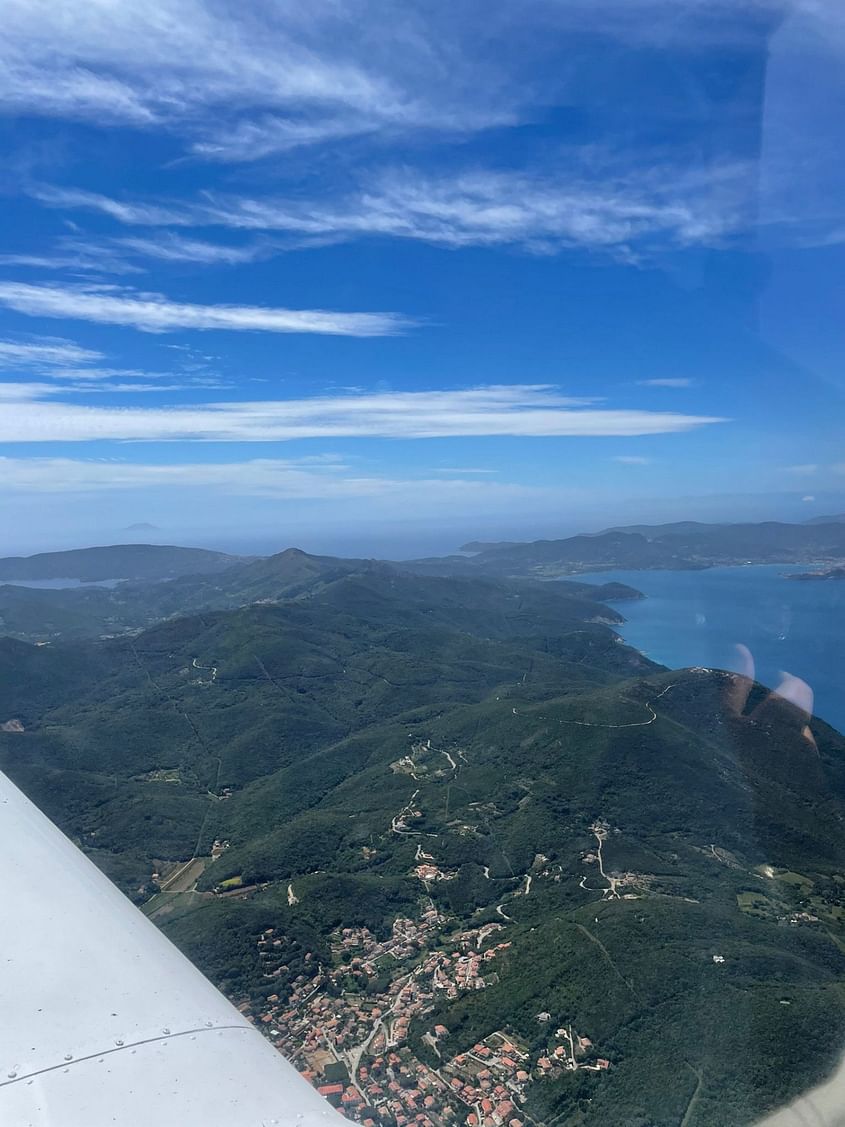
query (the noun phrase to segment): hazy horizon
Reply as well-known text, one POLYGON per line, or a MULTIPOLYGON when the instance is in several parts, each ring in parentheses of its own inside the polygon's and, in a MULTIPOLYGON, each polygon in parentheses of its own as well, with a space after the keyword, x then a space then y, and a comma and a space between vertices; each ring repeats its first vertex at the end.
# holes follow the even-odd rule
POLYGON ((140 529, 127 525, 77 531, 75 535, 39 538, 7 532, 0 547, 0 556, 25 556, 44 552, 127 543, 168 544, 222 551, 237 555, 271 555, 293 546, 314 554, 400 560, 456 552, 463 544, 474 541, 554 539, 632 524, 659 524, 692 519, 706 523, 738 523, 774 520, 795 523, 845 511, 845 495, 820 496, 812 506, 789 496, 678 499, 667 504, 655 501, 637 506, 621 503, 597 513, 578 515, 574 513, 498 521, 459 518, 452 522, 396 520, 357 527, 353 522, 331 524, 298 522, 278 529, 270 525, 240 529, 187 526, 176 523, 159 523, 151 516, 140 529))

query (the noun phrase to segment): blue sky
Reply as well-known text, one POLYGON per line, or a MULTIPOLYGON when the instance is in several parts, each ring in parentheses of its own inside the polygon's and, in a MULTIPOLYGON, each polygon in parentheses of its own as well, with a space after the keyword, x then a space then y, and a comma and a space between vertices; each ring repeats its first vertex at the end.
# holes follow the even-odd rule
POLYGON ((404 554, 447 549, 475 536, 546 536, 640 519, 799 519, 845 508, 841 339, 845 214, 841 135, 845 11, 827 0, 526 0, 522 3, 252 3, 9 0, 0 52, 2 239, 0 250, 0 498, 7 552, 130 538, 129 525, 151 523, 144 537, 268 551, 294 542, 316 550, 404 554))

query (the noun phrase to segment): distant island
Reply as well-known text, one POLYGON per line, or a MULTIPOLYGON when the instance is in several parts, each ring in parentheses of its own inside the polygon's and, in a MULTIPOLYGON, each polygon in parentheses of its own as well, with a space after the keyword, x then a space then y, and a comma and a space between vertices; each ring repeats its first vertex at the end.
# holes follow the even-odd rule
POLYGON ((809 580, 832 580, 845 579, 845 565, 840 564, 825 569, 791 574, 785 577, 789 579, 806 581, 809 580))
POLYGON ((746 564, 778 564, 839 565, 845 557, 845 523, 833 517, 826 523, 795 524, 783 522, 712 524, 688 521, 659 525, 640 525, 612 528, 596 533, 522 543, 472 541, 462 546, 459 553, 448 557, 417 560, 403 566, 428 574, 481 574, 491 577, 556 579, 560 577, 613 569, 646 570, 656 569, 687 570, 746 564))

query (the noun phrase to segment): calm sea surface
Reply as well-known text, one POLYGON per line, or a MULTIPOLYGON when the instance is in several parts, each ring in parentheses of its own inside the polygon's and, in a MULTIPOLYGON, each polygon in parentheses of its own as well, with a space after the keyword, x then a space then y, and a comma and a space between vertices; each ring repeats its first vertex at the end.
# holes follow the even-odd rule
POLYGON ((804 566, 761 565, 716 568, 700 571, 612 571, 574 577, 592 582, 618 581, 629 584, 648 596, 643 601, 614 604, 628 621, 618 629, 626 641, 656 661, 671 667, 699 666, 739 669, 735 646, 743 642, 754 656, 758 681, 774 687, 782 669, 803 679, 814 689, 816 714, 845 732, 845 580, 800 582, 783 578, 786 573, 809 570, 804 566))
POLYGON ((120 579, 106 579, 98 581, 84 582, 75 578, 61 578, 42 580, 26 580, 13 578, 0 580, 0 585, 22 586, 34 589, 52 590, 78 588, 100 587, 111 588, 124 581, 120 579))

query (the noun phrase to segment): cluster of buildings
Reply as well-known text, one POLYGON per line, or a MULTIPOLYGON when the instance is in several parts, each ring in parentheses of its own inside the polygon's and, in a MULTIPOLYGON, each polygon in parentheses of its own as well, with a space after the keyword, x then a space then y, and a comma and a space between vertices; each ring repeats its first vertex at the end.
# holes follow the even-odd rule
POLYGON ((238 1008, 248 1015, 334 1106, 366 1127, 524 1127, 533 1123, 523 1106, 530 1082, 577 1068, 605 1069, 610 1062, 595 1057, 590 1040, 560 1028, 545 1053, 533 1055, 511 1035, 498 1031, 457 1056, 447 1054, 448 1028, 437 1023, 421 1037, 434 1055, 423 1061, 407 1042, 412 1018, 432 1012, 437 1002, 480 989, 495 979, 495 962, 511 945, 502 939, 503 924, 491 923, 445 935, 443 918, 432 903, 417 920, 397 918, 387 939, 380 940, 365 927, 346 927, 334 934, 331 965, 321 965, 311 952, 304 954, 302 971, 291 980, 285 960, 286 939, 271 927, 256 939, 260 961, 266 979, 288 978, 289 996, 270 995, 260 1003, 242 1002, 238 1008))
POLYGON ((539 1054, 531 1054, 513 1034, 497 1031, 445 1064, 441 1071, 450 1078, 450 1087, 471 1110, 466 1117, 467 1127, 521 1127, 526 1114, 521 1108, 531 1082, 582 1068, 598 1072, 610 1068, 610 1062, 603 1058, 595 1058, 590 1038, 577 1036, 571 1029, 563 1028, 557 1030, 547 1049, 539 1054))
POLYGON ((795 911, 788 918, 790 923, 794 924, 805 923, 818 923, 820 918, 818 916, 807 911, 795 911))
POLYGON ((426 885, 432 881, 453 879, 457 876, 457 872, 451 872, 445 871, 430 861, 424 861, 416 866, 413 871, 415 876, 426 885))
POLYGON ((546 1053, 539 1056, 536 1062, 536 1074, 539 1078, 552 1077, 557 1073, 582 1069, 599 1072, 608 1070, 611 1066, 609 1060, 595 1055, 593 1043, 588 1037, 578 1035, 570 1026, 557 1029, 555 1035, 556 1044, 550 1045, 546 1053))
POLYGON ((491 1035, 446 1063, 441 1071, 449 1078, 451 1092, 464 1104, 464 1119, 468 1127, 524 1127, 525 1113, 519 1109, 531 1078, 529 1053, 515 1038, 500 1031, 491 1035))
MULTIPOLYGON (((490 963, 501 952, 511 947, 510 942, 502 942, 480 950, 473 944, 478 928, 456 937, 457 949, 450 951, 438 950, 427 955, 420 967, 422 975, 430 975, 430 985, 432 992, 443 991, 447 999, 454 999, 464 992, 484 988, 492 978, 490 963)), ((500 929, 501 925, 487 925, 492 929, 500 929)))

